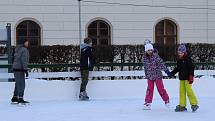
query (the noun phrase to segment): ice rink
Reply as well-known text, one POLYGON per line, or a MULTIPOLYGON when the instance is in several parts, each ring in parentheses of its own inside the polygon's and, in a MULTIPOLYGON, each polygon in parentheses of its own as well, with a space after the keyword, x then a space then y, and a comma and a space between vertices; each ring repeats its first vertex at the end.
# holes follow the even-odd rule
POLYGON ((104 81, 106 80, 90 81, 88 86, 88 90, 91 100, 86 102, 77 100, 79 82, 63 81, 47 81, 32 79, 27 80, 26 95, 26 99, 30 101, 32 105, 26 106, 11 105, 9 102, 12 94, 14 84, 12 83, 4 82, 0 83, 0 121, 214 121, 215 110, 213 109, 215 106, 215 87, 214 89, 215 82, 215 78, 205 76, 195 81, 193 87, 199 100, 200 109, 196 112, 192 113, 188 102, 188 112, 174 112, 174 107, 178 104, 179 96, 178 92, 179 82, 177 79, 164 80, 165 86, 170 96, 171 106, 170 108, 165 107, 155 88, 155 94, 151 110, 143 110, 143 106, 146 87, 146 80, 120 80, 104 81))

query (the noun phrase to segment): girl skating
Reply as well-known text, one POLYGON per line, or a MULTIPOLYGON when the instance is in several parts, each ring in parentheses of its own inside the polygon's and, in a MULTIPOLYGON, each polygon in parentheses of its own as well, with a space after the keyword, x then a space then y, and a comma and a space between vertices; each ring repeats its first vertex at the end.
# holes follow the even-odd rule
POLYGON ((197 99, 192 89, 192 86, 194 74, 194 67, 191 59, 187 52, 186 46, 184 44, 180 44, 178 48, 178 56, 177 65, 176 67, 171 73, 174 75, 179 72, 180 86, 180 99, 179 104, 175 109, 176 112, 180 112, 187 111, 186 104, 186 95, 188 96, 191 106, 192 111, 194 112, 199 108, 197 99))
POLYGON ((148 79, 148 85, 145 99, 144 110, 150 110, 151 108, 152 99, 153 99, 154 84, 156 84, 157 89, 165 104, 165 105, 169 107, 169 97, 167 92, 164 87, 162 79, 163 78, 162 71, 163 70, 168 74, 166 75, 171 76, 171 74, 165 65, 163 61, 158 54, 154 49, 152 44, 148 42, 145 46, 144 64, 145 76, 146 74, 146 79, 148 79))

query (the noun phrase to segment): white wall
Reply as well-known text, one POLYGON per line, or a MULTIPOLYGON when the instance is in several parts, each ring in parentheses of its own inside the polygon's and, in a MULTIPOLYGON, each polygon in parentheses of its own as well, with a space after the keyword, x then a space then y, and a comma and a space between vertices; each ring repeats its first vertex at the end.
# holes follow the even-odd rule
MULTIPOLYGON (((106 19, 112 24, 113 28, 113 33, 112 44, 142 44, 145 38, 154 39, 153 30, 156 22, 161 19, 166 17, 171 18, 176 21, 179 26, 179 38, 181 42, 198 43, 215 43, 214 36, 215 30, 215 10, 207 10, 209 11, 203 9, 199 10, 187 9, 180 8, 176 9, 159 7, 142 7, 122 6, 110 5, 102 4, 82 3, 82 28, 83 38, 85 35, 85 29, 88 22, 92 19, 97 17, 101 17, 106 19), (207 12, 209 13, 207 17, 207 12)), ((43 31, 42 40, 42 45, 69 44, 79 44, 78 37, 78 11, 77 0, 8 0, 0 0, 0 26, 3 26, 7 23, 12 23, 12 44, 15 44, 15 26, 18 22, 24 18, 32 18, 40 22, 42 26, 43 31)), ((133 3, 135 4, 160 5, 174 6, 197 7, 203 8, 207 7, 207 0, 143 0, 116 0, 109 0, 108 2, 133 3)), ((215 4, 214 0, 208 0, 208 4, 210 8, 214 8, 215 4)), ((96 0, 99 1, 105 1, 103 0, 96 0)))

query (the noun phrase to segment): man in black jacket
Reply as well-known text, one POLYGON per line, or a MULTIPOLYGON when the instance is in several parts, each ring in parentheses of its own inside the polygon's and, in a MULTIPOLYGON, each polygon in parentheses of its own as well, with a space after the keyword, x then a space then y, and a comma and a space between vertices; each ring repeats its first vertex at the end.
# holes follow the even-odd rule
POLYGON ((86 92, 86 87, 88 83, 89 71, 92 71, 93 69, 94 60, 92 56, 92 39, 90 38, 85 38, 84 41, 84 43, 80 45, 81 52, 80 63, 81 79, 82 80, 80 90, 79 99, 82 100, 89 100, 89 98, 86 92))

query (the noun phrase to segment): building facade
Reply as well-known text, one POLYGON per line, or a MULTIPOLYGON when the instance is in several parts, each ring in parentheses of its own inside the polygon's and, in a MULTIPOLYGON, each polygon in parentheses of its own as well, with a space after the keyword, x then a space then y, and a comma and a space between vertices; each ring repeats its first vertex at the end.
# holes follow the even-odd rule
MULTIPOLYGON (((97 0, 93 1, 81 1, 81 28, 82 38, 89 37, 93 38, 93 45, 130 45, 143 44, 145 39, 149 39, 156 43, 163 45, 174 45, 180 43, 215 43, 215 0, 131 0, 97 0)), ((79 23, 78 0, 0 0, 0 26, 4 26, 8 23, 11 23, 12 27, 12 45, 18 44, 20 39, 28 39, 32 45, 40 46, 41 45, 79 45, 79 23)))

